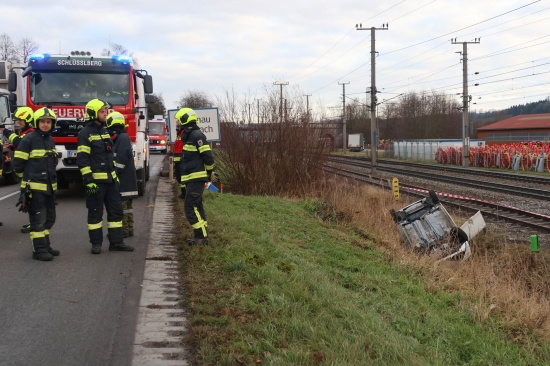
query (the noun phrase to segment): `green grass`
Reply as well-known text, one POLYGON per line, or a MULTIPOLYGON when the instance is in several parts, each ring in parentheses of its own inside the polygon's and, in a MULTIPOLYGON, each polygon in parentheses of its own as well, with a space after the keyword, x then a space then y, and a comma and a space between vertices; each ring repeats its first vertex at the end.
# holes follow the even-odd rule
MULTIPOLYGON (((517 344, 507 339, 504 330, 507 325, 494 318, 481 325, 468 310, 468 301, 459 294, 427 290, 413 269, 398 267, 373 245, 339 222, 338 215, 327 215, 323 205, 310 201, 293 202, 273 197, 255 197, 205 192, 205 204, 210 231, 211 245, 203 247, 181 246, 186 303, 189 310, 190 334, 186 342, 191 344, 195 365, 407 365, 543 365, 550 357, 550 346, 529 336, 530 344, 517 344)), ((178 242, 192 231, 184 223, 178 242)))

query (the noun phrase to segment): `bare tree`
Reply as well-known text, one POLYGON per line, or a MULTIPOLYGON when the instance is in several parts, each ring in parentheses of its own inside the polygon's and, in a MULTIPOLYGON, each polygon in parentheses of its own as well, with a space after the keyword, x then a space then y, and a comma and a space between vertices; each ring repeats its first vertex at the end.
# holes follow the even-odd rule
POLYGON ((17 61, 17 56, 14 44, 10 36, 5 33, 0 35, 0 60, 13 61, 17 61))
POLYGON ((177 103, 177 109, 185 107, 192 108, 207 108, 212 107, 213 104, 207 95, 207 94, 201 91, 191 90, 186 92, 183 96, 182 95, 177 103))
POLYGON ((30 38, 24 38, 18 42, 16 53, 19 61, 26 63, 28 60, 30 55, 36 52, 39 48, 39 44, 30 38))
POLYGON ((239 120, 238 118, 239 114, 237 108, 237 99, 236 92, 232 86, 231 90, 224 90, 224 97, 216 97, 216 103, 219 109, 220 121, 223 122, 238 122, 239 120))
POLYGON ((149 119, 154 118, 155 115, 166 115, 166 108, 164 103, 164 99, 162 93, 158 93, 158 94, 153 93, 152 95, 155 99, 153 103, 149 103, 148 106, 148 117, 149 119))
POLYGON ((131 52, 130 54, 127 48, 122 45, 110 42, 108 48, 104 49, 101 53, 102 56, 123 55, 125 55, 132 56, 131 52))

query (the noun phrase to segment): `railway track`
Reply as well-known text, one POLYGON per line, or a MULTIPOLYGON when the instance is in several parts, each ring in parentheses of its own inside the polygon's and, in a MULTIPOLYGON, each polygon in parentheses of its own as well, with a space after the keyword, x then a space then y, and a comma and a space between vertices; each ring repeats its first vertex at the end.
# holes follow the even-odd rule
MULTIPOLYGON (((480 211, 484 217, 490 219, 495 222, 505 222, 523 227, 528 228, 538 233, 550 233, 550 216, 527 211, 510 206, 479 199, 469 199, 459 198, 455 195, 440 194, 439 197, 441 202, 455 210, 464 211, 471 213, 480 211)), ((384 189, 391 190, 391 184, 387 178, 375 177, 366 173, 362 173, 341 167, 330 166, 326 166, 322 169, 327 172, 341 176, 347 177, 366 184, 375 185, 384 189)), ((420 198, 425 197, 428 191, 426 188, 404 184, 400 184, 400 188, 412 196, 420 198)))
MULTIPOLYGON (((384 160, 376 168, 378 171, 405 176, 431 180, 441 182, 461 185, 481 190, 487 190, 515 196, 521 196, 539 200, 550 201, 550 191, 545 188, 526 187, 517 184, 528 182, 543 187, 550 187, 550 179, 541 177, 523 177, 519 174, 515 174, 495 172, 481 172, 477 169, 453 168, 422 164, 404 162, 402 163, 384 160), (510 180, 512 184, 499 183, 494 180, 510 180), (402 166, 413 167, 418 170, 409 169, 402 167, 395 167, 396 163, 402 166), (492 181, 484 180, 479 177, 489 177, 493 179, 492 181)), ((334 163, 338 163, 365 169, 371 168, 371 164, 365 159, 360 159, 348 157, 336 157, 330 156, 328 161, 334 163)))

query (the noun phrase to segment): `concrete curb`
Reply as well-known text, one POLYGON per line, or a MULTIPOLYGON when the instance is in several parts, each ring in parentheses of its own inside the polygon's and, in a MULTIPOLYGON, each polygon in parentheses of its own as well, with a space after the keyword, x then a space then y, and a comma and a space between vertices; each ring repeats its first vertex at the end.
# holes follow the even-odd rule
POLYGON ((161 174, 158 185, 153 216, 153 220, 148 247, 135 337, 134 341, 132 365, 136 366, 149 365, 188 365, 187 359, 188 355, 181 342, 186 330, 187 321, 184 310, 180 304, 182 299, 179 289, 179 272, 178 249, 172 243, 174 232, 174 206, 172 182, 161 174))

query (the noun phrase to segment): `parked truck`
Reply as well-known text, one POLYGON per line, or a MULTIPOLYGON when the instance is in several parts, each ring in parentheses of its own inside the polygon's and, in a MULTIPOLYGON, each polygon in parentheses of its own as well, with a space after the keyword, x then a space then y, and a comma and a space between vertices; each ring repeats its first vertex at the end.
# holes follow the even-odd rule
POLYGON ((131 139, 138 180, 138 195, 143 196, 149 175, 149 149, 147 141, 147 104, 154 100, 152 78, 145 70, 137 68, 130 56, 93 56, 88 52, 75 52, 68 55, 35 54, 30 56, 26 67, 12 68, 9 74, 8 88, 11 93, 10 100, 20 106, 24 105, 36 110, 42 107, 49 107, 56 113, 58 120, 52 132, 57 151, 62 154, 57 169, 58 189, 68 188, 70 182, 82 182, 82 177, 76 163, 78 132, 84 127, 86 114, 85 106, 91 99, 98 98, 110 103, 111 111, 117 111, 124 115, 128 134, 131 139))
POLYGON ((149 147, 151 151, 159 151, 164 154, 167 152, 168 140, 168 131, 166 121, 162 115, 155 115, 153 119, 149 120, 148 127, 149 143, 149 147))
POLYGON ((350 151, 354 151, 358 152, 364 150, 364 134, 362 133, 359 133, 355 134, 349 134, 348 137, 348 150, 350 151))

